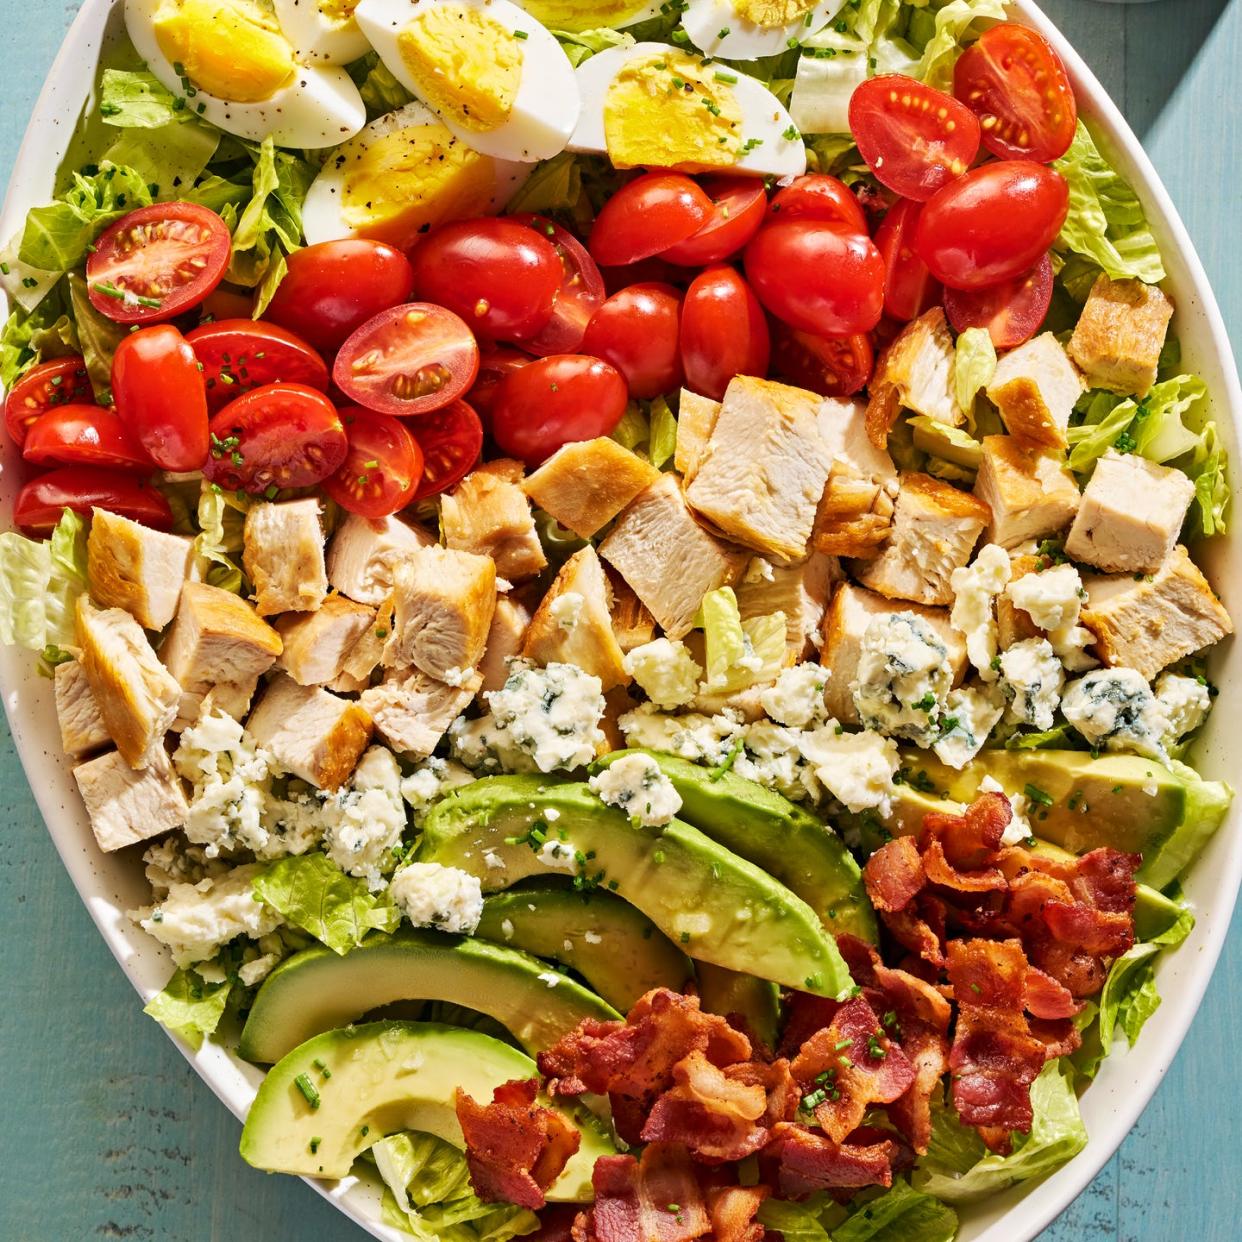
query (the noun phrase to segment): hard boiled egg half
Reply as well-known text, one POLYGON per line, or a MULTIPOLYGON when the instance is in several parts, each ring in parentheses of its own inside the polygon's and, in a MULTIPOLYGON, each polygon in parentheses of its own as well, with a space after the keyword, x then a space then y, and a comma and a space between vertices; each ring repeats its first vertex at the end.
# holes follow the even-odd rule
POLYGON ((499 160, 472 150, 421 103, 414 102, 377 119, 333 153, 309 189, 303 208, 303 225, 308 244, 348 237, 367 237, 407 249, 427 230, 445 221, 498 213, 529 175, 533 165, 499 160))
POLYGON ((658 16, 663 6, 661 0, 520 0, 521 7, 546 26, 554 30, 577 32, 608 27, 618 29, 658 16))
POLYGON ((294 46, 296 58, 304 64, 346 64, 363 56, 371 49, 353 17, 359 0, 272 0, 274 11, 282 31, 294 46))
POLYGON ((688 0, 680 22, 694 44, 708 55, 740 60, 749 60, 784 52, 827 25, 841 8, 844 0, 731 0, 688 0))
POLYGON ((806 149, 784 106, 762 83, 729 67, 660 43, 650 42, 600 52, 583 63, 576 72, 583 105, 582 116, 568 144, 572 151, 607 154, 616 168, 647 166, 692 172, 728 170, 780 177, 798 175, 806 170, 806 149))
POLYGON ((391 74, 436 113, 451 131, 477 151, 503 159, 531 162, 549 158, 562 151, 579 115, 579 98, 572 65, 556 40, 542 24, 509 0, 361 0, 355 11, 355 19, 391 74))
POLYGON ((187 108, 227 132, 255 142, 270 137, 280 145, 298 148, 318 148, 335 145, 355 135, 367 121, 360 94, 344 68, 302 64, 272 11, 255 0, 125 0, 126 28, 136 49, 163 86, 186 100, 187 108))

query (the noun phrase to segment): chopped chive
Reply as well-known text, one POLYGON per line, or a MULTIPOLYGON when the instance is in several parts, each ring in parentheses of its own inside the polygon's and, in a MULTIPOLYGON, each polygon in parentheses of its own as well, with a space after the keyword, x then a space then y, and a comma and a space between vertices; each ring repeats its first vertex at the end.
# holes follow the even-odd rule
POLYGON ((516 39, 525 40, 529 39, 529 34, 527 31, 519 30, 513 30, 513 35, 516 39))
POLYGON ((120 288, 109 282, 96 282, 90 287, 95 291, 105 296, 122 301, 132 301, 141 306, 154 309, 160 308, 162 304, 161 300, 134 294, 120 288))
POLYGON ((322 1142, 322 1138, 318 1136, 315 1136, 310 1139, 309 1149, 312 1154, 316 1154, 322 1142))
POLYGON ((718 30, 717 39, 722 40, 728 37, 730 33, 730 27, 726 26, 718 30))
POLYGON ((318 1109, 321 1102, 320 1094, 307 1073, 303 1073, 295 1076, 294 1083, 309 1105, 312 1110, 318 1109))
POLYGON ((738 75, 722 71, 716 71, 714 74, 714 80, 728 84, 734 84, 738 82, 738 75))
POLYGON ((1024 792, 1029 801, 1045 807, 1053 805, 1054 800, 1051 795, 1042 789, 1032 784, 1027 783, 1024 788, 1024 792))

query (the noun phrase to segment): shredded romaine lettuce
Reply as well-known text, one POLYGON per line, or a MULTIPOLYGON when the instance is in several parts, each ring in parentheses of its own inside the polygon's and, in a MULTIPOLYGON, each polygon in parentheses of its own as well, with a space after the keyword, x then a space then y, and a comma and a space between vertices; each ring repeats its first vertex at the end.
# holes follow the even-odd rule
POLYGON ((98 112, 104 124, 122 128, 159 128, 172 123, 191 123, 194 115, 184 100, 166 89, 152 73, 146 70, 106 68, 100 78, 98 112))
POLYGON ((66 312, 64 300, 59 290, 28 310, 18 307, 13 310, 0 333, 0 383, 7 391, 21 375, 38 361, 79 351, 79 344, 75 324, 66 312))
POLYGON ((390 72, 380 59, 377 53, 372 51, 350 65, 348 71, 358 88, 366 108, 368 121, 410 103, 413 97, 390 72))
POLYGON ((973 411, 977 394, 991 382, 997 365, 997 355, 989 333, 986 328, 967 328, 957 338, 955 360, 955 382, 958 404, 970 416, 973 411))
POLYGON ((950 0, 947 4, 934 8, 930 6, 913 8, 910 15, 910 41, 918 40, 922 30, 930 21, 931 29, 926 38, 915 44, 923 49, 912 75, 939 89, 952 90, 953 67, 967 40, 975 37, 993 21, 1005 20, 1006 10, 1003 0, 950 0))
POLYGON ((705 684, 710 691, 732 689, 733 676, 746 652, 746 639, 735 594, 729 586, 706 593, 701 601, 700 610, 705 639, 705 684))
POLYGON ((603 27, 576 32, 557 29, 551 31, 560 44, 567 57, 575 68, 595 54, 616 47, 631 47, 635 41, 633 36, 623 31, 603 27))
POLYGON ((506 210, 511 213, 529 213, 542 214, 571 211, 580 200, 583 190, 581 170, 581 157, 569 152, 563 152, 537 166, 530 176, 509 201, 506 210))
POLYGON ((831 1231, 831 1242, 953 1242, 958 1230, 958 1217, 952 1207, 928 1194, 915 1190, 903 1180, 896 1180, 890 1188, 873 1198, 863 1198, 852 1211, 848 1219, 831 1231))
POLYGON ((0 535, 0 642, 19 645, 38 653, 50 648, 62 649, 74 644, 74 611, 77 598, 87 586, 86 524, 83 518, 67 508, 48 540, 30 540, 11 530, 0 535))
POLYGON ((648 455, 652 465, 661 470, 673 457, 676 449, 677 433, 677 420, 664 397, 657 397, 652 401, 649 419, 650 424, 648 448, 648 455))
POLYGON ((96 399, 101 404, 111 404, 111 369, 116 350, 129 331, 126 327, 114 322, 95 309, 90 300, 85 279, 76 273, 70 273, 66 279, 78 342, 96 399))
POLYGON ((142 1011, 182 1038, 196 1050, 200 1048, 205 1037, 215 1032, 226 1009, 232 988, 231 980, 214 983, 205 982, 193 969, 178 969, 163 990, 151 999, 142 1011))
POLYGON ((198 531, 195 540, 195 553, 205 564, 203 579, 210 584, 237 594, 243 594, 248 584, 238 560, 243 546, 244 524, 248 503, 212 487, 204 487, 199 497, 196 512, 198 531))

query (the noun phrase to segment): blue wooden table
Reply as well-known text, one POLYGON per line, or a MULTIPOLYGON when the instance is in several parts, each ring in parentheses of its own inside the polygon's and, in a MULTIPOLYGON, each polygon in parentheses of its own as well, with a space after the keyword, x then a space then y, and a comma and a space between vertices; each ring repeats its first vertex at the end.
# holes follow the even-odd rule
MULTIPOLYGON (((53 851, 4 727, 0 722, 0 796, 5 810, 0 845, 0 1242, 85 1242, 88 1238, 167 1242, 352 1242, 360 1233, 296 1180, 263 1176, 245 1166, 237 1155, 238 1126, 150 1020, 97 934, 53 851)), ((1143 138, 1194 237, 1235 340, 1242 340, 1242 258, 1238 226, 1242 195, 1242 0, 1165 0, 1127 7, 1088 0, 1045 0, 1045 7, 1074 40, 1143 138)), ((1242 1022, 1242 920, 1236 920, 1228 948, 1180 1057, 1134 1132, 1089 1189, 1043 1237, 1042 1242, 1233 1242, 1242 1237, 1242 1089, 1239 1085, 1238 1047, 1242 1022)), ((5 55, 0 87, 0 169, 9 170, 30 108, 78 3, 74 0, 0 0, 5 55)))

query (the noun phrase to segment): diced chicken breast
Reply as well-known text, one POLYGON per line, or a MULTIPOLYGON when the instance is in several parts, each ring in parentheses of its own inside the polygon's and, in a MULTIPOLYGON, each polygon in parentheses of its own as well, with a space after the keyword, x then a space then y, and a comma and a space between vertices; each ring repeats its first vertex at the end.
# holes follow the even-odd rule
POLYGON ((535 575, 546 567, 547 561, 537 534, 528 499, 519 485, 524 470, 520 463, 501 459, 481 466, 463 479, 452 492, 441 497, 441 527, 447 548, 493 557, 499 577, 515 582, 535 575))
POLYGON ((598 550, 601 557, 612 564, 670 637, 680 638, 690 630, 704 593, 735 582, 749 559, 749 553, 710 534, 696 522, 687 505, 676 474, 663 474, 628 506, 598 550))
MULTIPOLYGON (((997 637, 999 647, 1002 651, 1020 641, 1045 637, 1044 633, 1035 623, 1028 612, 1017 607, 1006 593, 1002 592, 996 599, 997 637)), ((1047 566, 1048 560, 1034 555, 1023 555, 1011 558, 1010 567, 1010 583, 1016 581, 1047 566)))
POLYGON ((807 391, 752 377, 738 375, 729 384, 705 456, 684 495, 691 507, 736 542, 786 562, 805 558, 816 512, 833 462, 820 434, 817 421, 820 399, 807 391))
POLYGON ((613 631, 623 652, 628 652, 653 640, 655 636, 656 625, 654 616, 615 569, 607 565, 605 569, 611 591, 613 631))
POLYGON ((1065 544, 1066 553, 1076 560, 1110 572, 1151 572, 1163 563, 1172 551, 1195 493, 1194 484, 1183 471, 1157 464, 1134 454, 1120 454, 1111 449, 1102 456, 1083 493, 1081 503, 1065 544))
POLYGON ((587 545, 567 560, 535 613, 523 640, 522 655, 541 665, 560 663, 573 665, 599 678, 604 692, 631 681, 623 666, 624 654, 614 634, 611 613, 611 590, 601 562, 593 547, 587 545))
POLYGON ((243 562, 246 572, 254 585, 257 610, 262 617, 289 611, 314 611, 323 603, 328 587, 319 502, 312 498, 279 503, 261 502, 247 512, 244 528, 243 562))
POLYGON ((281 768, 322 789, 336 790, 349 778, 372 737, 372 720, 362 705, 338 697, 321 688, 300 686, 283 673, 272 678, 247 722, 246 730, 257 744, 271 751, 281 768))
POLYGON ((369 687, 374 672, 381 664, 386 643, 392 631, 393 602, 390 596, 380 606, 373 622, 345 655, 338 676, 328 685, 328 689, 338 693, 357 693, 369 687))
POLYGON ((434 535, 420 527, 409 524, 394 516, 378 519, 370 519, 354 514, 347 514, 332 538, 327 554, 326 567, 329 585, 342 595, 363 604, 377 606, 391 593, 394 562, 407 553, 438 542, 434 535))
POLYGON ((84 671, 113 742, 130 766, 139 770, 163 755, 162 741, 177 715, 182 692, 178 683, 158 659, 141 626, 129 613, 117 608, 97 610, 85 594, 78 598, 75 622, 76 638, 84 671))
POLYGON ((676 445, 673 464, 682 477, 686 487, 692 482, 704 458, 721 409, 721 403, 683 388, 679 397, 676 445))
POLYGON ((1067 445, 1066 430, 1073 407, 1084 389, 1083 380, 1052 332, 1045 332, 1002 356, 986 389, 987 396, 996 404, 1010 434, 1029 444, 1063 448, 1067 445))
POLYGON ((853 573, 862 584, 888 597, 909 600, 927 605, 948 605, 954 600, 950 580, 953 571, 967 564, 974 547, 991 514, 986 504, 952 485, 924 474, 902 474, 890 540, 879 556, 872 560, 853 562, 853 573))
POLYGON ((864 559, 878 555, 891 534, 895 510, 896 478, 886 479, 861 473, 850 463, 838 459, 834 465, 818 508, 813 530, 812 544, 818 552, 835 556, 864 559))
POLYGON ((88 572, 92 596, 100 607, 125 609, 146 629, 161 630, 172 620, 177 608, 182 586, 190 572, 193 544, 191 539, 154 530, 102 509, 97 509, 93 515, 88 541, 88 572))
POLYGON ((204 696, 211 690, 213 705, 238 720, 247 712, 260 676, 270 668, 283 649, 280 635, 258 616, 253 606, 232 593, 204 583, 191 582, 184 585, 176 618, 160 650, 160 658, 181 687, 182 693, 174 728, 184 728, 197 721, 204 696))
POLYGON ((870 383, 865 425, 871 443, 879 450, 885 449, 890 431, 904 407, 952 426, 960 426, 966 419, 956 397, 956 347, 942 308, 936 306, 905 326, 881 354, 870 383))
POLYGON ((818 648, 823 618, 834 584, 842 578, 838 558, 815 552, 803 562, 788 566, 774 565, 755 557, 735 589, 740 615, 743 620, 783 612, 786 618, 789 655, 793 661, 801 659, 810 647, 818 648))
POLYGON ((960 683, 967 669, 967 651, 964 637, 951 626, 948 610, 927 608, 912 604, 889 600, 846 582, 837 587, 825 615, 820 661, 829 672, 824 701, 829 715, 844 724, 857 725, 861 723, 852 693, 864 637, 870 624, 876 618, 898 612, 911 612, 926 620, 946 647, 954 684, 960 683))
POLYGON ((530 500, 564 527, 582 538, 591 538, 659 477, 659 472, 648 462, 609 438, 603 437, 595 440, 566 444, 526 479, 522 486, 530 500))
POLYGON ((1102 273, 1096 280, 1068 345, 1068 352, 1089 379, 1091 386, 1143 397, 1156 381, 1158 363, 1174 308, 1171 302, 1159 288, 1136 279, 1114 280, 1102 273))
POLYGON ((110 742, 110 736, 82 665, 76 659, 59 664, 54 672, 54 693, 56 710, 63 748, 66 754, 75 758, 101 748, 110 742))
POLYGON ((109 853, 185 826, 189 810, 183 788, 166 757, 138 771, 134 770, 117 751, 110 751, 74 768, 73 773, 90 819, 92 829, 101 850, 109 853))
POLYGON ((984 535, 985 541, 1011 549, 1029 540, 1056 534, 1066 529, 1076 514, 1080 500, 1078 486, 1060 454, 1046 449, 1025 446, 1013 436, 993 435, 982 439, 982 455, 973 494, 987 504, 992 516, 984 535))
POLYGON ((457 682, 477 666, 484 653, 497 599, 497 570, 491 558, 432 545, 409 555, 395 567, 393 631, 384 650, 383 663, 392 668, 417 667, 430 676, 448 683, 457 682))
POLYGON ((1178 545, 1154 574, 1136 578, 1134 574, 1083 578, 1088 597, 1081 614, 1081 623, 1095 634, 1097 655, 1109 666, 1133 668, 1150 681, 1164 668, 1216 642, 1234 631, 1227 611, 1183 546, 1178 545))
POLYGON ((520 601, 501 595, 497 601, 483 657, 478 667, 481 679, 480 692, 494 691, 502 689, 508 676, 508 662, 521 653, 523 641, 533 613, 520 601))
POLYGON ((303 686, 325 685, 333 681, 344 671, 356 648, 375 627, 375 609, 338 595, 330 595, 317 612, 288 614, 277 621, 276 628, 283 642, 280 665, 294 681, 303 686))
POLYGON ((413 759, 425 758, 432 753, 454 719, 464 711, 480 688, 481 678, 476 674, 459 686, 450 686, 434 680, 417 670, 389 674, 384 682, 362 692, 361 703, 373 720, 376 733, 394 752, 413 759))
POLYGON ((817 422, 821 437, 828 449, 837 468, 847 466, 860 476, 880 480, 896 479, 897 472, 890 455, 885 449, 876 447, 868 435, 866 403, 854 399, 826 398, 821 401, 817 422))

